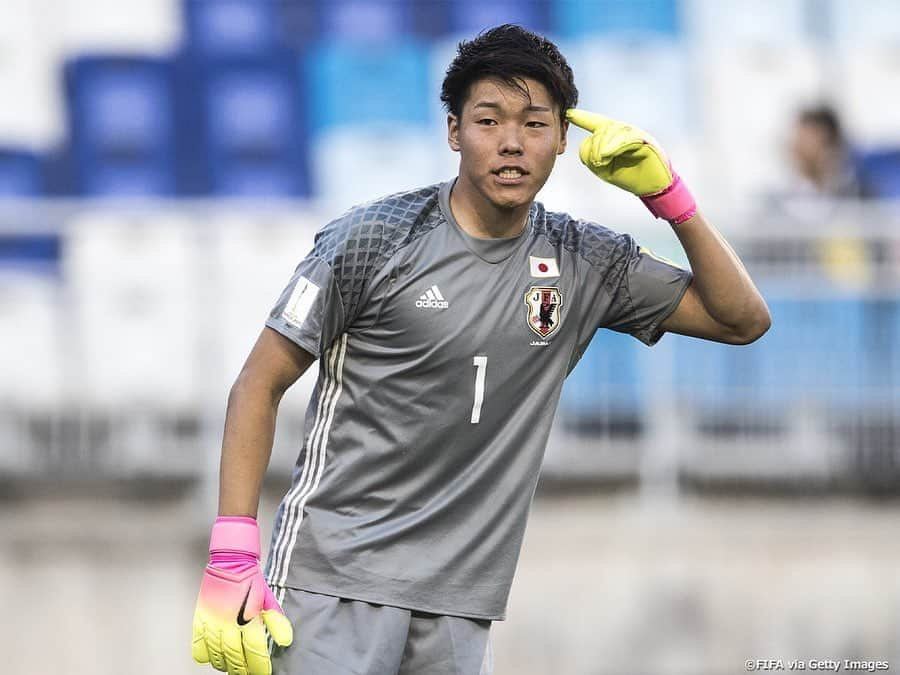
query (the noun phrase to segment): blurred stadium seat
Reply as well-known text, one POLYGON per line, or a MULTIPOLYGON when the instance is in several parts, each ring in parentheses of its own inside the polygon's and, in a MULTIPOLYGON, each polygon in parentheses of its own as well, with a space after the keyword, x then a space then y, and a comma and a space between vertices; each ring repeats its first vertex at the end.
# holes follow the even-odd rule
POLYGON ((506 23, 514 23, 539 32, 544 32, 550 27, 550 3, 546 0, 496 0, 492 3, 481 0, 459 0, 448 4, 448 31, 452 34, 470 36, 478 33, 490 27, 506 23))
POLYGON ((319 44, 308 56, 306 64, 309 74, 304 100, 316 102, 311 114, 311 126, 315 133, 334 127, 348 125, 356 126, 377 125, 393 127, 404 127, 408 125, 424 125, 428 123, 428 99, 436 93, 428 90, 428 51, 423 44, 412 40, 373 46, 336 42, 319 44))
POLYGON ((870 147, 878 145, 896 147, 900 144, 900 127, 895 120, 881 112, 885 106, 892 107, 896 104, 896 92, 900 90, 900 35, 894 43, 880 44, 869 38, 836 54, 835 85, 830 93, 837 102, 845 123, 855 141, 870 147))
POLYGON ((39 196, 43 191, 43 179, 40 159, 36 154, 22 150, 0 148, 0 197, 12 197, 39 196))
POLYGON ((451 151, 435 148, 426 130, 400 126, 381 128, 369 125, 358 128, 348 127, 339 128, 317 135, 313 141, 312 156, 312 170, 315 180, 315 194, 330 205, 342 205, 339 210, 394 193, 449 179, 453 176, 442 170, 447 164, 441 159, 451 151))
POLYGON ((172 63, 166 60, 143 57, 103 56, 85 56, 68 63, 66 72, 71 139, 76 168, 77 187, 80 194, 94 196, 163 196, 176 194, 176 128, 172 63))
POLYGON ((634 40, 609 38, 602 41, 587 39, 570 45, 568 51, 570 64, 578 75, 578 86, 583 93, 579 101, 579 107, 591 110, 601 110, 605 114, 616 119, 625 120, 649 131, 668 149, 670 142, 677 142, 689 133, 694 112, 692 108, 691 78, 686 51, 681 41, 655 38, 634 40), (652 91, 655 105, 647 106, 647 91, 652 91))
POLYGON ((563 390, 561 401, 568 423, 589 432, 597 428, 630 435, 641 433, 645 382, 641 376, 639 362, 640 343, 631 336, 602 329, 596 335, 576 366, 567 378, 563 390))
POLYGON ((305 196, 309 190, 306 126, 302 105, 302 88, 297 62, 289 53, 273 52, 268 55, 244 60, 227 59, 206 61, 197 68, 199 81, 193 81, 195 100, 202 108, 202 125, 205 130, 205 149, 207 182, 210 194, 242 196, 305 196))
MULTIPOLYGON (((272 0, 182 0, 182 4, 186 28, 186 45, 208 57, 249 56, 275 49, 280 45, 279 25, 281 17, 279 10, 283 3, 272 0)), ((310 2, 284 3, 287 4, 304 5, 310 2)))
POLYGON ((190 222, 181 217, 97 212, 81 214, 71 223, 64 252, 64 273, 70 292, 71 321, 68 338, 80 355, 74 375, 79 387, 78 398, 83 426, 100 425, 107 430, 93 449, 99 458, 94 462, 98 469, 120 477, 144 473, 162 477, 197 473, 203 469, 185 448, 196 448, 203 389, 200 378, 205 358, 199 339, 202 323, 209 316, 199 294, 199 281, 205 273, 203 258, 190 222))
POLYGON ((854 0, 830 0, 819 10, 827 13, 830 18, 829 31, 836 47, 842 51, 855 51, 861 47, 895 45, 900 37, 900 4, 892 0, 866 0, 864 4, 854 0))
POLYGON ((101 409, 135 406, 159 410, 190 408, 197 406, 199 390, 196 333, 197 295, 200 258, 188 224, 180 218, 122 216, 84 214, 73 222, 64 251, 64 272, 72 293, 72 309, 76 312, 72 335, 83 351, 83 402, 101 409), (153 344, 153 350, 134 346, 153 344))
POLYGON ((64 321, 59 284, 55 278, 37 274, 16 272, 4 268, 0 273, 0 332, 3 336, 3 348, 0 352, 0 462, 0 479, 26 476, 40 470, 39 439, 44 431, 51 428, 63 409, 68 359, 63 349, 64 321))
POLYGON ((4 348, 0 353, 0 405, 24 411, 47 413, 56 412, 62 402, 63 380, 65 372, 61 340, 64 320, 58 280, 48 276, 3 270, 0 274, 0 332, 3 336, 4 348))
POLYGON ((413 0, 394 0, 387 2, 376 0, 318 0, 321 15, 322 39, 326 42, 337 41, 346 44, 357 44, 390 43, 412 33, 413 24, 413 0))
POLYGON ((771 45, 781 47, 806 43, 809 39, 810 11, 811 5, 803 0, 718 0, 711 2, 704 0, 682 0, 681 4, 686 33, 703 48, 717 47, 730 48, 758 47, 771 45))
POLYGON ((5 0, 0 19, 0 99, 5 103, 0 108, 0 146, 19 147, 35 151, 55 143, 65 136, 62 92, 59 86, 57 73, 59 45, 54 36, 42 26, 43 8, 31 0, 5 0))
POLYGON ((865 195, 870 198, 879 199, 900 199, 900 149, 886 149, 862 153, 857 161, 857 168, 860 181, 865 195))
POLYGON ((612 35, 639 36, 659 35, 673 37, 680 33, 681 25, 678 0, 596 0, 588 3, 575 0, 555 0, 552 5, 553 11, 553 33, 563 38, 585 37, 592 34, 605 39, 612 35))

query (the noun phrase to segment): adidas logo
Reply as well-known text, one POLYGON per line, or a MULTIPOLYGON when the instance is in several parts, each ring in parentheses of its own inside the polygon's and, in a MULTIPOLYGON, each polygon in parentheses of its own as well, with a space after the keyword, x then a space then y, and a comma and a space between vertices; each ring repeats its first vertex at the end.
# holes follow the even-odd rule
POLYGON ((449 307, 449 302, 445 300, 437 286, 433 285, 425 294, 421 295, 419 300, 417 300, 415 304, 417 308, 426 308, 445 309, 449 307))

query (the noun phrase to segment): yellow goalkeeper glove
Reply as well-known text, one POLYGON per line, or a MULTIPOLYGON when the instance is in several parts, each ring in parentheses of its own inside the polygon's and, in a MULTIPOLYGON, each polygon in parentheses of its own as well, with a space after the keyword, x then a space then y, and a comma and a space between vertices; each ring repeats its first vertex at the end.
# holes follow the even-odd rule
POLYGON ((692 217, 697 211, 696 204, 690 192, 672 168, 671 164, 657 142, 651 135, 637 127, 620 122, 599 114, 573 108, 566 111, 566 119, 592 134, 580 144, 579 155, 582 162, 596 175, 603 180, 640 197, 654 216, 678 224, 692 217))

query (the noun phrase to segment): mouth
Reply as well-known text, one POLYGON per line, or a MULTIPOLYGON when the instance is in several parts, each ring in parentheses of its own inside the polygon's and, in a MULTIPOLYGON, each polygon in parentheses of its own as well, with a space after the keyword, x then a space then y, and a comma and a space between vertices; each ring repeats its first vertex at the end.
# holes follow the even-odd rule
POLYGON ((519 166, 507 165, 493 171, 491 172, 498 178, 498 182, 502 184, 514 185, 520 183, 528 173, 525 169, 519 166))

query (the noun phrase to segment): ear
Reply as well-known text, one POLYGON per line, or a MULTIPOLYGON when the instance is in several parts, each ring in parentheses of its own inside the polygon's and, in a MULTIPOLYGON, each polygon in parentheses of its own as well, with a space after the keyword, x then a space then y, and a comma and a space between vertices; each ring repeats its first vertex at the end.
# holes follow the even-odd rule
POLYGON ((457 116, 452 113, 450 113, 447 118, 448 132, 448 146, 455 152, 460 152, 459 133, 459 120, 457 116))
POLYGON ((566 149, 567 145, 567 133, 569 126, 569 120, 563 120, 561 127, 561 137, 560 142, 558 146, 557 154, 560 155, 564 153, 566 149))

